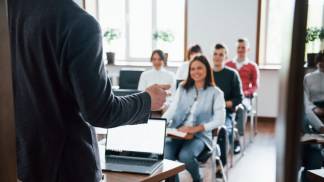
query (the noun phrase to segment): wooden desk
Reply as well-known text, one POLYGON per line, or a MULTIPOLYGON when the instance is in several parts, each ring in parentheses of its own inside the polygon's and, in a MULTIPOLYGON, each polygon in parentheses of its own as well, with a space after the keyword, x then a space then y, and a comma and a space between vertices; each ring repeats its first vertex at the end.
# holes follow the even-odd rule
POLYGON ((148 175, 134 174, 128 173, 108 172, 103 172, 104 176, 104 182, 157 182, 161 181, 166 180, 166 182, 174 182, 175 180, 175 176, 180 172, 185 170, 185 167, 183 163, 167 160, 165 159, 159 169, 157 169, 152 175, 148 175))
POLYGON ((306 174, 309 180, 311 180, 313 182, 324 182, 324 169, 318 169, 314 170, 308 170, 306 174))

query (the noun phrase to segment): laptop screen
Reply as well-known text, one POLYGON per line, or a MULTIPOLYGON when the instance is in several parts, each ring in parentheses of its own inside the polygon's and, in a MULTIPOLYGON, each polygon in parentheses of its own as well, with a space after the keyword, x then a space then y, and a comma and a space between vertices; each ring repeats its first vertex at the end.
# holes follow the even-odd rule
POLYGON ((106 149, 107 150, 118 152, 132 152, 149 153, 162 155, 164 150, 165 139, 166 123, 166 119, 148 119, 148 123, 144 124, 132 125, 127 125, 114 128, 108 130, 107 138, 106 149))

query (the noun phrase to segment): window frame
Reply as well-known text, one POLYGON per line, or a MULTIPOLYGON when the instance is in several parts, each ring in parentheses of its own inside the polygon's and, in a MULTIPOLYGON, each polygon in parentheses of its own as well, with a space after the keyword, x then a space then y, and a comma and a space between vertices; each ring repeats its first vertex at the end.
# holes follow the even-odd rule
MULTIPOLYGON (((147 62, 150 56, 139 58, 140 57, 131 57, 130 52, 130 40, 129 13, 129 1, 131 0, 125 0, 125 14, 126 12, 125 21, 125 37, 126 41, 125 50, 126 48, 125 55, 125 59, 116 59, 115 63, 121 62, 142 63, 147 62)), ((188 8, 188 0, 184 0, 184 14, 183 41, 184 39, 183 46, 183 54, 184 52, 182 59, 178 60, 176 60, 168 59, 168 63, 175 64, 179 64, 185 60, 186 59, 187 47, 187 28, 188 22, 187 24, 188 8)), ((158 29, 157 28, 157 21, 156 8, 157 0, 152 0, 152 32, 153 32, 158 29)), ((95 12, 94 15, 98 22, 100 22, 100 12, 99 8, 100 4, 99 0, 94 0, 96 5, 96 6, 95 10, 91 10, 95 12)), ((157 49, 156 45, 157 43, 152 38, 152 50, 157 49)), ((103 56, 103 59, 106 60, 106 56, 103 56)), ((85 0, 83 1, 87 1, 89 0, 85 0)))

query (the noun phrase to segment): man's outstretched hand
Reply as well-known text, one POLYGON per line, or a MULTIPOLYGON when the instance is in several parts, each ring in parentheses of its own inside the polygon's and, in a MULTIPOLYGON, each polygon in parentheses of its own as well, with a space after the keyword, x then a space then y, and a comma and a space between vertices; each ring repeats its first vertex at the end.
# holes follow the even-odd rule
POLYGON ((170 89, 170 85, 166 84, 163 85, 155 84, 146 89, 145 91, 150 95, 151 99, 151 110, 153 111, 157 111, 161 109, 166 100, 167 94, 166 90, 170 89))

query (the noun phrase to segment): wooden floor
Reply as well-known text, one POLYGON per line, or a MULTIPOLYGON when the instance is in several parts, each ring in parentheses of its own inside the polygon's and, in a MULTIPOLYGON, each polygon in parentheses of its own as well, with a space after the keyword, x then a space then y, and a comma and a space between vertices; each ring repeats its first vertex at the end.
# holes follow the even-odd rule
MULTIPOLYGON (((258 129, 258 134, 254 139, 252 143, 248 144, 247 148, 243 155, 236 155, 234 159, 234 166, 228 170, 228 181, 231 182, 275 182, 275 162, 276 158, 275 151, 276 153, 275 147, 274 126, 274 122, 259 122, 258 129)), ((180 182, 191 182, 191 178, 188 172, 186 171, 180 174, 180 182)), ((210 168, 203 168, 205 177, 204 180, 206 182, 211 182, 211 172, 210 168)), ((210 167, 210 163, 205 165, 210 167)))

